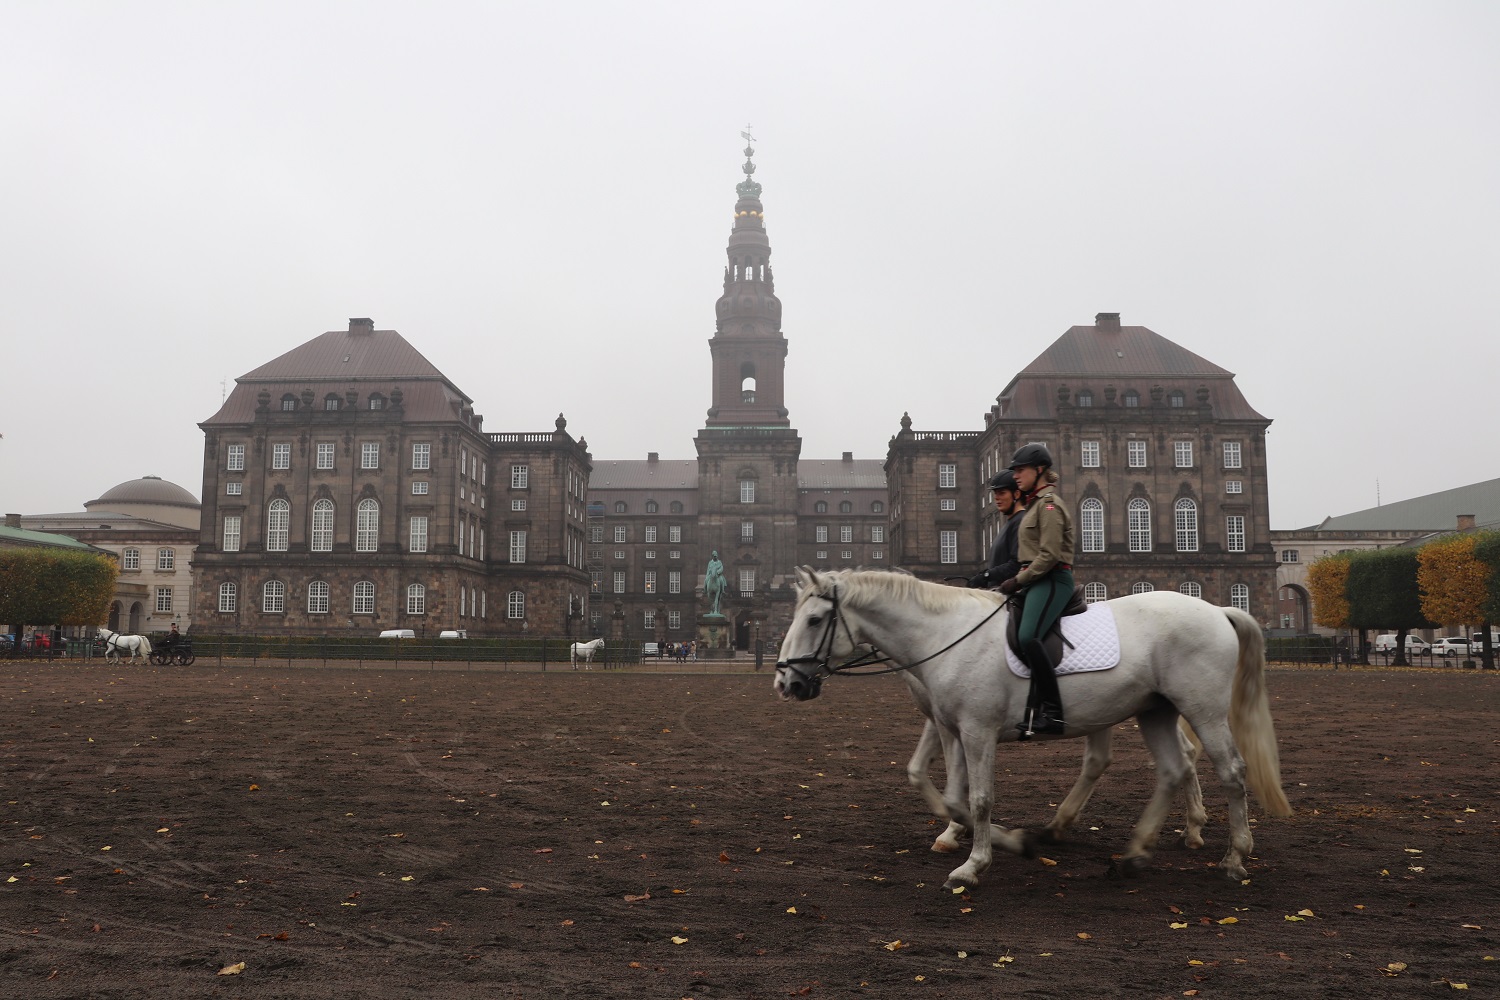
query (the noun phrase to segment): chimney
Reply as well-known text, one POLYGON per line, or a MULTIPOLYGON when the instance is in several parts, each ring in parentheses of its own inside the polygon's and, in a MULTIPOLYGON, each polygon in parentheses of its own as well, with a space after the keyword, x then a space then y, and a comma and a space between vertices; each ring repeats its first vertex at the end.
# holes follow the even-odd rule
POLYGON ((842 453, 842 462, 845 464, 852 464, 853 460, 853 453, 850 451, 846 451, 842 453))
POLYGON ((1472 514, 1456 514, 1457 531, 1473 531, 1476 527, 1476 515, 1472 514))
POLYGON ((1096 314, 1095 328, 1100 332, 1111 333, 1119 333, 1121 329, 1120 313, 1100 313, 1096 314))
POLYGON ((648 453, 647 459, 649 463, 656 464, 659 460, 659 453, 653 451, 648 453))
POLYGON ((369 318, 349 318, 349 333, 354 334, 371 334, 374 332, 373 327, 373 320, 369 318))
POLYGON ((21 514, 17 513, 8 513, 4 515, 4 521, 5 527, 17 529, 21 528, 21 514))

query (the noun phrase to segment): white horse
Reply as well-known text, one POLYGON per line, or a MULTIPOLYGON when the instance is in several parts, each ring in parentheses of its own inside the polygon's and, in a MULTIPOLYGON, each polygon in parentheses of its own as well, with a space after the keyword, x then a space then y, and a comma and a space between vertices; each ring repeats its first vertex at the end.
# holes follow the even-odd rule
POLYGON ((605 640, 601 637, 588 642, 573 643, 570 648, 572 667, 576 670, 579 657, 584 657, 586 669, 590 669, 594 653, 604 646, 605 640))
MULTIPOLYGON (((1015 853, 1027 852, 1025 832, 991 825, 996 740, 1014 740, 1026 705, 1029 682, 1011 674, 1005 663, 1005 614, 998 593, 941 586, 894 573, 844 570, 821 574, 799 568, 799 597, 777 666, 774 687, 783 698, 805 700, 818 696, 823 680, 840 669, 833 659, 853 656, 861 643, 874 648, 902 667, 937 728, 949 768, 942 806, 974 836, 969 856, 947 879, 948 888, 974 887, 993 859, 993 843, 1015 853)), ((1246 780, 1271 815, 1288 816, 1292 810, 1281 788, 1278 756, 1264 677, 1264 638, 1250 615, 1163 590, 1110 601, 1119 632, 1121 661, 1109 670, 1059 677, 1071 737, 1095 735, 1134 715, 1157 765, 1157 785, 1121 858, 1127 874, 1144 867, 1172 800, 1193 770, 1178 733, 1179 716, 1187 719, 1212 762, 1228 797, 1230 845, 1219 866, 1232 880, 1245 878, 1244 858, 1254 849, 1245 802, 1246 780)), ((1087 766, 1073 792, 1092 784, 1087 766)))
POLYGON ((148 659, 153 649, 148 638, 142 635, 123 635, 101 627, 97 631, 106 641, 105 659, 118 663, 120 651, 128 652, 130 662, 135 662, 136 658, 148 659))

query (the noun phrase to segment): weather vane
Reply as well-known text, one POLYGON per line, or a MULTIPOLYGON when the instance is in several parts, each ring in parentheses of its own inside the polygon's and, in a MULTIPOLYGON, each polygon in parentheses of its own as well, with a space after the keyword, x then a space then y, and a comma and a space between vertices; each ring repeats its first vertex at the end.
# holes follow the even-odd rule
POLYGON ((739 134, 749 142, 754 142, 755 140, 749 129, 753 127, 747 123, 746 129, 739 134))

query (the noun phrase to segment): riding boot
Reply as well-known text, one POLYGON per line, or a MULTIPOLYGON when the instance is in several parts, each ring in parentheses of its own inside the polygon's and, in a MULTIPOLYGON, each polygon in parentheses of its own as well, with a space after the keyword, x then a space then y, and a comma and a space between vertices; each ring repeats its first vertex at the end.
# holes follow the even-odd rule
POLYGON ((1031 686, 1027 709, 1022 723, 1017 727, 1020 734, 1019 740, 1025 740, 1034 735, 1064 735, 1066 726, 1063 715, 1059 688, 1053 663, 1041 641, 1033 640, 1024 647, 1026 661, 1031 671, 1031 686))

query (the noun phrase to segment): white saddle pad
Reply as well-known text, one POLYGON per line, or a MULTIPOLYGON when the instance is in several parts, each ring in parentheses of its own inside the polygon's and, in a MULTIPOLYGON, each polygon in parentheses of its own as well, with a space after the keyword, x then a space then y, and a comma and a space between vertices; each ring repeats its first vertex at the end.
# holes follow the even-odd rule
MULTIPOLYGON (((1101 601, 1090 605, 1086 612, 1062 618, 1062 631, 1065 641, 1062 663, 1056 667, 1056 673, 1063 674, 1105 670, 1116 666, 1120 659, 1120 645, 1116 622, 1108 602, 1101 601)), ((1022 678, 1030 678, 1031 670, 1006 643, 1007 664, 1015 675, 1022 678)))

